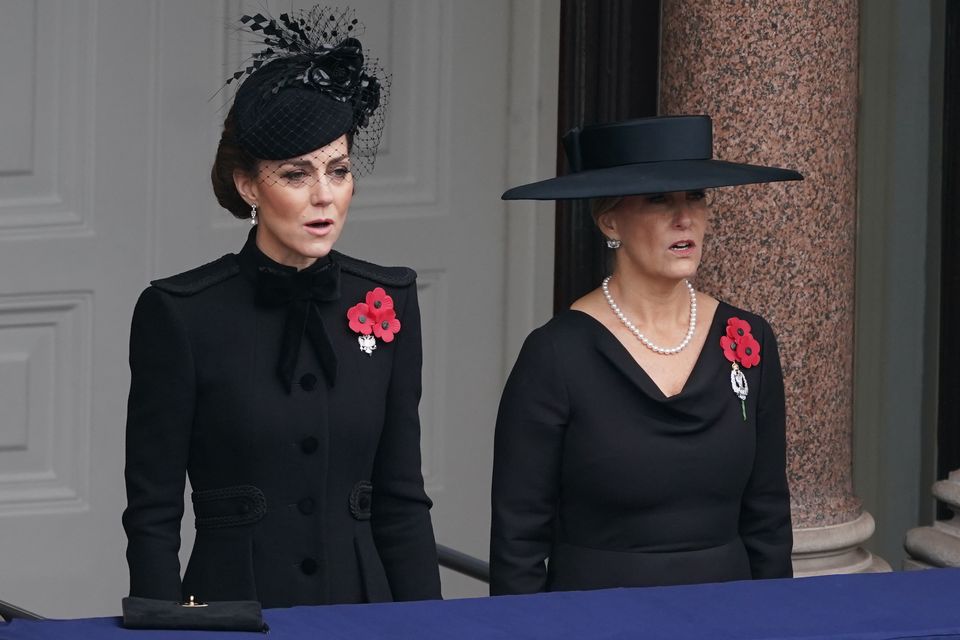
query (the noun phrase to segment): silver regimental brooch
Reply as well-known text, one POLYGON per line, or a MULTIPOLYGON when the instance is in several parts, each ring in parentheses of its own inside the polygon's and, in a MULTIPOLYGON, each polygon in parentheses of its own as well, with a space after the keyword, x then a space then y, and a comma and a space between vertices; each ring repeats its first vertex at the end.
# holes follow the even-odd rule
POLYGON ((358 339, 360 350, 368 355, 372 355, 373 351, 377 348, 376 340, 373 335, 359 335, 358 339))
POLYGON ((731 386, 734 393, 741 401, 741 408, 744 421, 746 421, 746 414, 745 401, 748 395, 749 390, 747 381, 745 375, 738 365, 734 361, 730 376, 731 386))

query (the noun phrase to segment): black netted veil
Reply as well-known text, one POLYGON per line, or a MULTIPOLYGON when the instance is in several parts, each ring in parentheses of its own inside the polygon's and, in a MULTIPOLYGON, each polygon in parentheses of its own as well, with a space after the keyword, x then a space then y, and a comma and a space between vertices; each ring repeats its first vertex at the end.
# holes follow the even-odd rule
POLYGON ((242 28, 256 36, 265 47, 251 56, 248 66, 232 75, 227 84, 242 81, 234 99, 238 143, 253 157, 265 160, 283 160, 311 153, 347 134, 352 142, 350 156, 352 173, 364 174, 372 170, 385 121, 384 114, 389 88, 389 80, 378 61, 367 57, 358 38, 364 30, 352 9, 319 7, 283 14, 276 18, 259 14, 241 17, 242 28))

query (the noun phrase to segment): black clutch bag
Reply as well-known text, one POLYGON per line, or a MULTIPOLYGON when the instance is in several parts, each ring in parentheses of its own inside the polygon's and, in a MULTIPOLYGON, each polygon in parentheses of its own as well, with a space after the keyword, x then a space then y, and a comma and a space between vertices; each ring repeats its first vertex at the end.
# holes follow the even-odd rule
POLYGON ((125 597, 122 602, 123 616, 123 627, 131 629, 171 629, 237 631, 251 631, 260 632, 269 630, 263 621, 261 606, 258 601, 222 601, 206 603, 200 602, 192 598, 185 603, 136 597, 125 597))

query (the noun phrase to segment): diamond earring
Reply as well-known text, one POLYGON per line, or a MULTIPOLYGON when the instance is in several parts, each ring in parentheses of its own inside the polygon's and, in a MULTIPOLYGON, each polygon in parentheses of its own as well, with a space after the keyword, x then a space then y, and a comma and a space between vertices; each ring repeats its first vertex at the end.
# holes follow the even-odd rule
POLYGON ((257 204, 251 205, 250 220, 250 225, 257 225, 257 204))
POLYGON ((622 243, 619 239, 615 239, 607 238, 606 241, 606 246, 611 249, 617 249, 621 247, 622 243))

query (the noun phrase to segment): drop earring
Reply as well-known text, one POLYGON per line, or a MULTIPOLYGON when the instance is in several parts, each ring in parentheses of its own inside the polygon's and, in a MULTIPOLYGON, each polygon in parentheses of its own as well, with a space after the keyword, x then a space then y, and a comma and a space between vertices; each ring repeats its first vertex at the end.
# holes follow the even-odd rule
POLYGON ((255 226, 257 223, 257 206, 255 203, 251 205, 250 218, 250 224, 255 226))
POLYGON ((622 243, 619 239, 615 239, 607 238, 606 241, 606 246, 611 249, 617 249, 621 247, 622 243))

